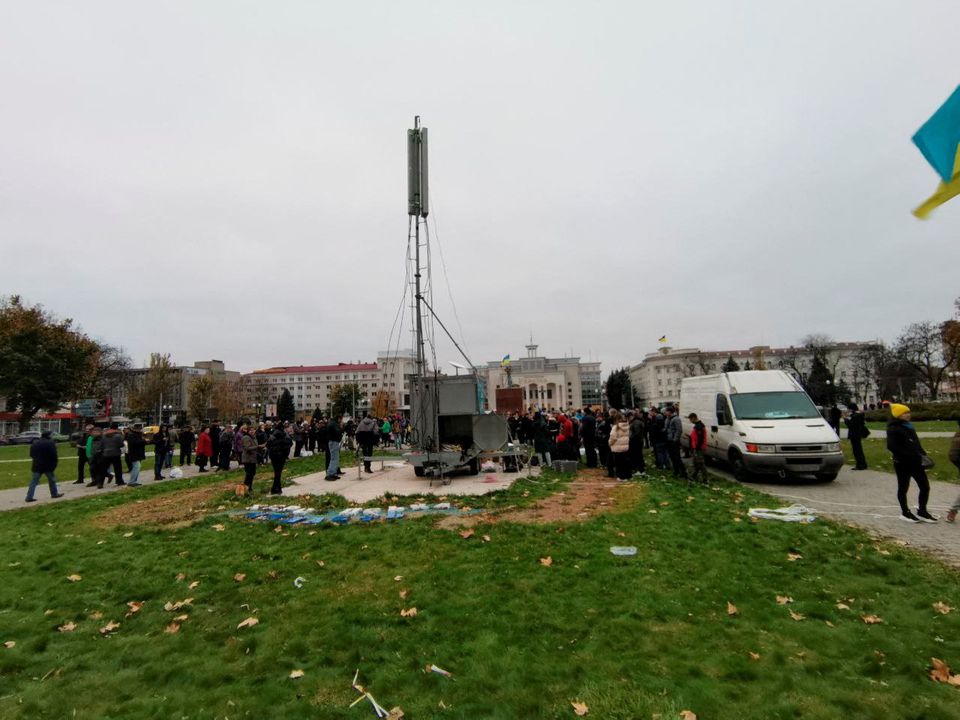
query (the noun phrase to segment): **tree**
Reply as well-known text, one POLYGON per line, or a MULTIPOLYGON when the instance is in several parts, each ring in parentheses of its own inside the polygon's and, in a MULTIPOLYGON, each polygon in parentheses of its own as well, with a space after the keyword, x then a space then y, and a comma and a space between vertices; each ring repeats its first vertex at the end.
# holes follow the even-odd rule
POLYGON ((189 396, 187 404, 188 412, 191 418, 199 423, 201 423, 207 419, 216 384, 213 378, 208 375, 200 375, 192 378, 189 387, 189 396))
POLYGON ((33 307, 25 306, 19 296, 13 296, 0 302, 0 395, 7 397, 7 408, 15 408, 19 413, 19 424, 21 431, 25 430, 34 416, 42 409, 55 410, 65 401, 77 399, 89 385, 96 372, 99 347, 94 341, 72 327, 72 319, 59 320, 49 313, 39 304, 33 307))
POLYGON ((731 354, 721 368, 721 372, 735 372, 741 370, 739 365, 731 354))
POLYGON ((284 388, 278 399, 277 406, 277 414, 280 421, 285 421, 292 422, 295 417, 295 407, 292 395, 288 389, 284 388))
POLYGON ((240 383, 224 376, 218 377, 214 376, 213 406, 217 409, 220 420, 235 421, 239 419, 244 409, 242 388, 240 383))
POLYGON ((347 414, 355 415, 355 406, 359 406, 361 401, 366 394, 357 383, 335 384, 330 390, 329 396, 331 405, 331 411, 334 418, 347 414))
POLYGON ((941 324, 927 321, 910 324, 906 327, 896 342, 895 351, 896 357, 915 372, 916 380, 925 387, 931 400, 937 400, 946 373, 957 363, 960 350, 960 332, 952 320, 941 324))
POLYGON ((813 356, 810 373, 803 384, 805 389, 815 403, 824 406, 834 405, 836 395, 836 389, 833 376, 818 354, 813 356))
POLYGON ((90 398, 103 398, 116 396, 118 392, 129 380, 129 371, 131 367, 131 360, 122 348, 99 342, 97 346, 97 355, 93 370, 83 394, 90 398))
POLYGON ((323 415, 321 409, 316 406, 312 414, 312 420, 317 421, 321 420, 323 415))
POLYGON ((152 415, 155 409, 159 412, 164 396, 171 400, 173 396, 177 372, 169 354, 156 353, 151 353, 148 369, 131 392, 129 403, 131 412, 135 415, 152 415))
POLYGON ((265 378, 257 376, 249 382, 247 389, 247 395, 255 405, 259 415, 263 416, 267 412, 266 408, 267 402, 270 397, 270 387, 265 378))
POLYGON ((639 394, 633 386, 627 368, 625 368, 611 372, 606 381, 605 390, 608 403, 611 408, 624 408, 629 407, 639 399, 639 394))

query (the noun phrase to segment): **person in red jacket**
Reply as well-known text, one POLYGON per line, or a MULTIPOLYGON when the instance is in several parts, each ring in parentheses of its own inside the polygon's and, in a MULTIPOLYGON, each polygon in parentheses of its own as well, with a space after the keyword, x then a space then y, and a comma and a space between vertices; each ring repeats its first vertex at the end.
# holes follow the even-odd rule
POLYGON ((702 421, 700 421, 696 413, 691 413, 687 418, 694 424, 690 434, 690 448, 693 461, 693 471, 689 482, 700 482, 707 484, 708 478, 705 466, 704 456, 703 452, 706 446, 706 429, 702 421))
POLYGON ((196 457, 197 463, 199 467, 199 472, 206 472, 206 464, 208 460, 212 455, 213 449, 212 442, 209 431, 209 426, 205 425, 201 428, 201 432, 197 440, 196 457))
POLYGON ((574 447, 573 435, 574 434, 572 421, 565 414, 561 413, 556 416, 559 423, 559 433, 557 437, 557 448, 559 457, 568 460, 579 460, 579 454, 578 449, 574 447))

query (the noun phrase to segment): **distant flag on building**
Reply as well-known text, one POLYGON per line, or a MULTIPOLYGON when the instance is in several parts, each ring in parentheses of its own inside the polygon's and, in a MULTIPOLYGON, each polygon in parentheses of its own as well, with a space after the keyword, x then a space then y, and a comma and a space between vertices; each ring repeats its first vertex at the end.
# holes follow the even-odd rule
POLYGON ((511 357, 509 353, 502 358, 502 365, 506 366, 510 365, 511 361, 511 357))
POLYGON ((664 335, 660 337, 658 341, 661 344, 665 344, 667 341, 667 337, 668 336, 664 335))
POLYGON ((912 212, 919 218, 926 219, 933 210, 960 193, 960 86, 953 93, 914 135, 912 139, 914 143, 942 180, 934 194, 912 212))

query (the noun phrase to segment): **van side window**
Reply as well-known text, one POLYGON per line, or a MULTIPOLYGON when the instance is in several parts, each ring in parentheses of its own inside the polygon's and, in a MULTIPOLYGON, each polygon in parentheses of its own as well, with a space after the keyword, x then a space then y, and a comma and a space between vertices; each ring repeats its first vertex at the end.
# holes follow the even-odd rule
POLYGON ((726 396, 722 394, 717 394, 716 399, 716 415, 718 425, 728 425, 732 424, 732 417, 726 396))

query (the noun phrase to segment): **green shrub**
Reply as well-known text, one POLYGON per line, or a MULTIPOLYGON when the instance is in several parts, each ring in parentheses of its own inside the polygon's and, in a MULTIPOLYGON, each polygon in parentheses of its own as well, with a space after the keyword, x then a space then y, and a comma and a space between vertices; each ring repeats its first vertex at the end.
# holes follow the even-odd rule
MULTIPOLYGON (((947 403, 910 403, 912 421, 956 420, 960 419, 960 403, 949 402, 947 403)), ((890 420, 891 416, 888 409, 869 411, 865 413, 867 422, 885 422, 890 420)))

